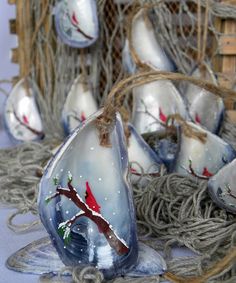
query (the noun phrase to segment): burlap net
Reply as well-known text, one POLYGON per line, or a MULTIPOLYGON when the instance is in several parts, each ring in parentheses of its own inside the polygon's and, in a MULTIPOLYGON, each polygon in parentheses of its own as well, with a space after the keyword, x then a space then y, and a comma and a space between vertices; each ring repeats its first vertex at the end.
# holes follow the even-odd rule
MULTIPOLYGON (((24 46, 25 60, 25 65, 23 69, 23 76, 29 75, 38 82, 41 92, 39 103, 44 119, 46 138, 43 143, 29 143, 20 145, 13 149, 0 151, 0 198, 3 203, 10 204, 19 209, 20 214, 30 212, 37 214, 36 200, 37 194, 37 184, 40 179, 37 173, 51 156, 51 149, 62 140, 63 132, 59 123, 61 110, 65 95, 76 76, 82 71, 89 75, 98 100, 101 104, 105 104, 104 112, 97 123, 103 144, 108 145, 107 134, 112 127, 112 122, 114 114, 121 102, 127 106, 130 102, 127 94, 135 86, 158 79, 169 79, 175 81, 186 80, 229 99, 234 99, 235 93, 229 90, 217 87, 205 82, 178 74, 149 72, 132 77, 119 82, 121 78, 125 77, 121 62, 121 50, 126 36, 125 21, 125 16, 132 12, 131 4, 121 5, 116 5, 110 0, 98 0, 101 34, 100 40, 94 46, 82 52, 66 46, 57 39, 53 25, 52 8, 56 1, 51 0, 26 2, 22 9, 21 21, 33 23, 24 32, 28 43, 24 46), (91 63, 86 66, 81 66, 82 62, 87 62, 87 57, 91 63)), ((158 250, 164 248, 168 264, 168 271, 184 276, 203 276, 193 279, 179 278, 171 274, 165 276, 174 282, 230 282, 234 282, 236 269, 232 261, 235 257, 234 241, 235 237, 235 217, 216 207, 208 197, 206 183, 173 174, 154 178, 146 189, 134 188, 134 199, 137 211, 139 234, 142 240, 148 243, 158 250), (178 259, 171 259, 169 248, 174 244, 187 247, 196 253, 197 257, 178 259), (202 270, 214 266, 213 270, 206 273, 202 270), (231 255, 224 257, 229 249, 231 255), (214 264, 220 262, 219 266, 214 264)), ((135 1, 152 7, 152 20, 161 41, 172 55, 180 71, 187 74, 197 62, 212 61, 217 53, 217 43, 214 51, 210 47, 219 37, 220 33, 215 29, 214 22, 215 17, 236 18, 235 7, 227 6, 215 1, 163 1, 157 6, 158 1, 135 1), (205 19, 200 21, 200 16, 205 19)), ((226 125, 223 131, 223 137, 232 143, 235 142, 236 132, 235 127, 226 121, 226 125)), ((141 279, 116 279, 117 282, 156 282, 158 277, 141 279)), ((14 225, 11 218, 8 226, 16 231, 28 229, 37 223, 23 226, 14 225)))

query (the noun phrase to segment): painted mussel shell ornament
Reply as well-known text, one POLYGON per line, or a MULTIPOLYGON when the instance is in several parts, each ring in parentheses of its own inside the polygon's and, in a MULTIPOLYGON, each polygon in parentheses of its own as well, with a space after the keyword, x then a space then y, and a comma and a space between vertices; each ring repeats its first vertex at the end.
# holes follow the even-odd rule
POLYGON ((84 48, 89 46, 93 44, 97 39, 99 34, 98 21, 97 8, 95 0, 59 0, 55 8, 55 24, 57 32, 62 41, 66 44, 73 47, 80 48, 84 48))
POLYGON ((91 115, 95 113, 98 109, 97 103, 93 95, 92 88, 91 84, 84 79, 82 75, 79 75, 75 80, 67 97, 64 104, 62 112, 62 117, 64 128, 67 134, 71 133, 75 128, 83 122, 91 115))
POLYGON ((138 133, 141 134, 153 132, 163 129, 163 124, 165 124, 169 115, 174 114, 180 114, 185 120, 188 116, 187 111, 185 105, 181 96, 176 87, 170 81, 164 80, 159 80, 134 88, 133 93, 134 103, 133 105, 132 122, 138 133))
POLYGON ((188 122, 186 126, 197 132, 189 134, 189 128, 185 132, 184 127, 180 127, 180 146, 178 154, 175 162, 174 171, 184 175, 191 175, 196 176, 203 179, 208 179, 212 176, 216 174, 221 168, 230 162, 236 157, 236 153, 232 146, 225 142, 221 138, 197 125, 193 123, 188 122), (196 133, 202 135, 202 140, 196 137, 196 133))
POLYGON ((128 127, 130 135, 128 139, 128 153, 130 165, 131 179, 131 183, 141 182, 142 185, 145 185, 147 183, 145 179, 149 176, 159 176, 160 174, 162 162, 157 155, 145 141, 137 132, 133 126, 129 123, 128 127))
MULTIPOLYGON (((192 84, 188 84, 185 92, 185 96, 188 110, 192 120, 197 124, 199 124, 204 127, 211 132, 216 133, 219 131, 221 123, 223 119, 224 111, 224 104, 222 98, 204 89, 199 87, 192 84)), ((216 78, 207 65, 205 65, 204 69, 197 67, 193 70, 192 75, 194 77, 200 78, 204 76, 204 79, 216 84, 216 78)))
POLYGON ((29 141, 36 140, 40 139, 44 137, 43 126, 39 111, 35 98, 38 94, 39 90, 35 84, 31 79, 27 78, 25 79, 21 79, 13 88, 8 97, 6 102, 4 116, 5 120, 5 124, 10 135, 17 141, 29 141))
MULTIPOLYGON (((132 20, 128 41, 123 52, 124 57, 123 58, 124 65, 126 65, 126 60, 130 61, 132 59, 128 59, 131 53, 135 64, 146 65, 155 70, 170 71, 176 71, 176 66, 171 58, 167 54, 158 41, 154 28, 150 20, 146 9, 142 9, 136 14, 135 14, 132 20)), ((128 62, 127 66, 131 65, 128 62)))
POLYGON ((101 147, 98 132, 96 125, 96 118, 101 114, 101 110, 88 119, 70 135, 65 143, 50 162, 40 183, 38 203, 40 217, 63 263, 70 266, 82 266, 93 265, 103 272, 106 278, 112 278, 119 275, 123 275, 131 271, 142 275, 153 274, 153 267, 157 273, 165 271, 166 267, 159 261, 160 257, 150 258, 146 252, 146 248, 138 248, 135 216, 131 190, 128 178, 128 158, 124 133, 120 116, 116 115, 114 123, 114 127, 109 136, 112 147, 101 147), (147 265, 138 261, 139 257, 144 258, 147 265))
POLYGON ((216 204, 230 212, 235 213, 236 213, 236 181, 235 183, 236 177, 236 159, 235 159, 230 163, 228 164, 220 170, 219 170, 217 174, 212 177, 208 182, 208 189, 209 193, 213 200, 216 204))

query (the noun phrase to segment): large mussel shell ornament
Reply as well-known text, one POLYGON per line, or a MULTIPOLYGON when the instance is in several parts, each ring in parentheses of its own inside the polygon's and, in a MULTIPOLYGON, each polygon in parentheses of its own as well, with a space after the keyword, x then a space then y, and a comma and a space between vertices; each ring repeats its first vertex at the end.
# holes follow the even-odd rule
POLYGON ((4 116, 5 120, 5 124, 10 135, 17 141, 29 141, 36 140, 40 139, 44 137, 42 120, 37 105, 35 98, 38 94, 39 90, 32 80, 28 78, 20 80, 13 88, 8 97, 6 102, 4 116))
POLYGON ((62 41, 66 44, 70 46, 80 48, 84 48, 89 46, 93 44, 97 39, 99 34, 98 21, 97 8, 95 0, 61 0, 56 4, 55 11, 55 24, 57 32, 62 41))
POLYGON ((7 262, 8 267, 14 270, 39 274, 46 272, 51 268, 50 272, 57 273, 59 268, 64 265, 76 267, 94 266, 103 272, 106 278, 112 278, 116 276, 132 273, 132 276, 145 276, 163 273, 166 269, 166 264, 160 255, 154 251, 150 252, 150 248, 137 242, 136 222, 128 171, 128 159, 125 136, 120 117, 117 113, 114 122, 114 127, 109 136, 112 147, 104 147, 100 145, 99 135, 96 125, 97 117, 102 113, 99 111, 84 122, 72 133, 51 160, 46 169, 39 186, 38 206, 40 217, 63 264, 59 260, 47 239, 36 242, 14 254, 7 262), (47 266, 47 260, 53 261, 47 266), (51 263, 55 260, 55 266, 51 263), (32 264, 35 268, 33 271, 32 264))

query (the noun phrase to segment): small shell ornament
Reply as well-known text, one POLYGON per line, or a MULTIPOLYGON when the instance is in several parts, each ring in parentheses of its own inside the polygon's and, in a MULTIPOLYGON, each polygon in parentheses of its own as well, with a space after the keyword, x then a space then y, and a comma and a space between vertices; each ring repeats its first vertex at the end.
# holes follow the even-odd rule
POLYGON ((141 65, 146 65, 155 70, 170 71, 176 71, 176 66, 171 58, 167 54, 158 42, 157 37, 155 33, 154 28, 149 18, 145 9, 141 9, 132 19, 130 34, 129 39, 126 43, 123 53, 123 63, 129 71, 130 62, 132 59, 141 65))
POLYGON ((230 163, 228 164, 220 170, 219 170, 217 174, 212 177, 208 182, 208 190, 210 195, 215 203, 229 211, 229 212, 236 213, 236 181, 235 183, 236 177, 236 159, 235 159, 230 163))
POLYGON ((185 105, 181 96, 177 89, 170 81, 165 80, 161 80, 145 84, 141 86, 134 88, 133 93, 134 100, 132 118, 132 123, 136 129, 139 134, 154 132, 163 129, 163 124, 165 124, 169 115, 174 114, 180 114, 185 120, 188 116, 187 111, 185 105))
POLYGON ((83 48, 87 47, 91 45, 97 40, 99 32, 98 23, 97 8, 95 0, 61 0, 56 4, 55 13, 55 23, 57 32, 62 41, 66 44, 70 46, 79 48, 83 48))
POLYGON ((130 134, 128 141, 128 151, 129 161, 131 166, 130 169, 132 178, 131 179, 132 183, 135 183, 141 181, 142 185, 144 185, 148 182, 143 182, 143 177, 154 176, 159 176, 160 174, 162 162, 157 155, 151 148, 137 132, 133 126, 129 123, 128 127, 130 134))
POLYGON ((236 157, 236 153, 232 146, 227 143, 217 136, 195 124, 188 122, 187 125, 191 127, 193 131, 197 131, 198 134, 202 134, 204 136, 204 140, 200 140, 196 137, 187 135, 187 130, 185 134, 185 130, 181 127, 180 132, 180 148, 175 162, 174 171, 184 175, 191 175, 196 176, 202 179, 208 179, 212 176, 216 174, 221 168, 230 162, 236 157))
MULTIPOLYGON (((186 89, 185 94, 187 105, 188 110, 193 121, 197 124, 199 124, 204 127, 211 132, 216 133, 219 131, 221 123, 223 119, 224 111, 224 105, 223 101, 221 97, 217 96, 212 93, 192 84, 189 84, 186 89)), ((207 66, 206 65, 203 72, 206 80, 209 80, 216 84, 216 79, 207 66)), ((192 73, 192 76, 199 78, 202 76, 201 73, 200 68, 196 67, 195 68, 192 73)))
POLYGON ((91 86, 88 82, 84 80, 81 75, 76 78, 66 99, 63 109, 62 114, 62 118, 64 127, 67 134, 71 133, 75 128, 83 122, 91 115, 95 113, 98 109, 97 103, 93 95, 91 86))
POLYGON ((42 122, 35 98, 39 91, 34 83, 28 78, 26 79, 21 79, 13 88, 6 101, 4 116, 7 129, 11 136, 17 141, 30 141, 40 139, 44 137, 42 122))
MULTIPOLYGON (((96 125, 96 118, 102 113, 99 111, 88 119, 71 134, 50 162, 40 183, 39 188, 38 207, 41 220, 44 225, 61 260, 67 266, 78 267, 93 266, 101 270, 107 279, 122 275, 145 276, 164 273, 166 269, 166 263, 158 253, 146 246, 137 242, 136 222, 131 189, 128 177, 128 158, 124 133, 120 116, 116 115, 113 129, 108 136, 112 147, 104 147, 100 145, 99 135, 96 125)), ((30 269, 29 265, 35 264, 35 274, 38 268, 42 273, 47 267, 46 260, 54 260, 54 253, 50 244, 45 240, 24 249, 13 255, 8 261, 8 267, 20 271, 26 272, 30 269), (32 260, 38 254, 38 261, 32 260), (23 253, 26 259, 20 258, 23 253), (45 245, 49 245, 47 253, 45 245)), ((56 274, 60 265, 57 257, 55 257, 55 269, 49 271, 56 274)))

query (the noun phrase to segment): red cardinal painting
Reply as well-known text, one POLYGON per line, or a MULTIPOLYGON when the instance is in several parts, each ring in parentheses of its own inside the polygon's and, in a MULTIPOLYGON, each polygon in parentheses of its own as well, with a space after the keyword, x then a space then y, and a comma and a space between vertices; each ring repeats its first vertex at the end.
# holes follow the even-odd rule
POLYGON ((23 115, 23 121, 25 124, 29 124, 29 121, 26 115, 23 115))
POLYGON ((101 208, 97 202, 92 192, 88 182, 86 182, 86 193, 85 197, 86 203, 89 207, 89 208, 98 213, 100 213, 100 208, 101 208))
POLYGON ((79 26, 79 22, 76 16, 75 12, 74 11, 71 18, 71 22, 73 26, 78 30, 76 31, 82 34, 82 35, 88 39, 93 39, 92 37, 88 35, 83 31, 81 30, 79 26))
POLYGON ((210 173, 206 167, 204 167, 202 175, 208 177, 212 177, 213 175, 214 174, 210 173))
POLYGON ((199 124, 201 123, 201 120, 198 114, 196 114, 195 117, 195 122, 199 124))
POLYGON ((167 118, 165 114, 163 113, 161 108, 159 108, 159 115, 160 119, 162 122, 166 122, 167 120, 167 118))
POLYGON ((82 112, 81 115, 81 122, 84 122, 86 119, 84 112, 82 112))

